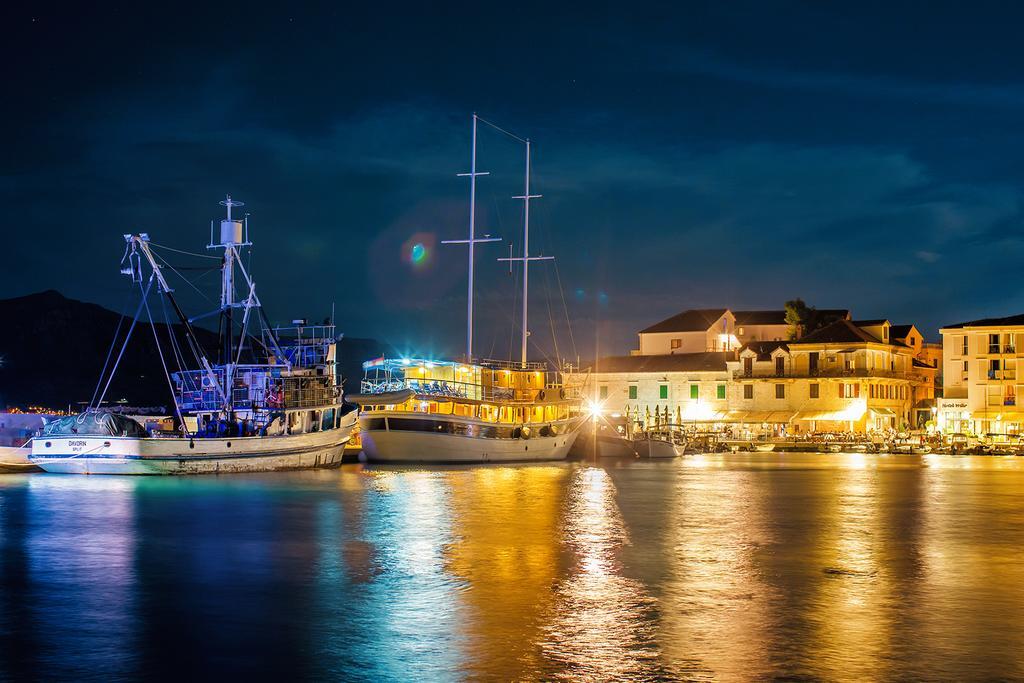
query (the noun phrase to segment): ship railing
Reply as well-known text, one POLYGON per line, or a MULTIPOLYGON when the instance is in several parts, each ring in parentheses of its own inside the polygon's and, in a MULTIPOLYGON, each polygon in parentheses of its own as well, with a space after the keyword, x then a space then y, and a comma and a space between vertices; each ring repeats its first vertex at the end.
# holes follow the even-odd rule
MULTIPOLYGON (((538 400, 541 389, 522 389, 438 379, 422 378, 406 379, 391 377, 392 378, 365 379, 361 382, 360 392, 366 394, 379 394, 410 389, 420 396, 435 397, 442 399, 462 399, 501 402, 530 402, 538 400)), ((554 397, 577 398, 582 395, 580 388, 557 385, 545 385, 546 398, 554 397)))
POLYGON ((274 333, 281 345, 332 343, 336 341, 336 327, 332 325, 306 325, 302 326, 276 327, 274 333))
MULTIPOLYGON (((232 373, 233 381, 230 390, 231 405, 236 409, 279 409, 316 407, 336 402, 340 396, 340 389, 329 375, 282 376, 283 366, 254 365, 250 366, 237 366, 232 373)), ((186 371, 174 374, 178 389, 176 399, 179 406, 183 411, 212 411, 224 408, 223 394, 205 371, 186 371)), ((224 384, 224 368, 216 368, 214 372, 218 383, 224 384)))
POLYGON ((480 360, 479 364, 483 367, 495 369, 522 370, 539 371, 546 372, 548 368, 547 362, 529 362, 525 363, 514 361, 495 359, 480 360))

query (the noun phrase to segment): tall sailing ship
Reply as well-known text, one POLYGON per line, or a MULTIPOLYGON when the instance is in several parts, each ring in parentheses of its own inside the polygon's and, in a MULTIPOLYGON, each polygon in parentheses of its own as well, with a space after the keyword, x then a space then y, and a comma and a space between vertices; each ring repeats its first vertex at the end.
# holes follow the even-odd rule
POLYGON ((362 407, 359 422, 363 451, 369 460, 379 462, 470 463, 551 460, 563 460, 571 448, 584 418, 580 415, 580 395, 573 389, 563 385, 561 372, 544 363, 528 361, 528 278, 530 262, 553 258, 529 255, 529 202, 539 197, 530 192, 530 141, 524 140, 526 155, 525 192, 515 199, 524 200, 523 255, 498 260, 522 263, 522 326, 520 361, 476 360, 473 354, 474 251, 476 244, 497 241, 494 237, 476 238, 475 218, 476 178, 487 173, 476 171, 476 157, 478 116, 472 115, 472 148, 470 173, 462 174, 470 178, 469 238, 445 243, 468 245, 467 353, 463 362, 407 358, 392 359, 380 358, 364 363, 364 375, 359 394, 347 397, 362 407))
POLYGON ((356 423, 356 407, 344 403, 336 365, 336 339, 334 323, 311 326, 298 319, 288 328, 272 327, 263 310, 254 283, 240 257, 248 246, 248 221, 232 219, 232 208, 243 204, 228 197, 220 203, 226 207, 228 217, 220 222, 219 242, 215 242, 212 225, 209 249, 223 249, 221 272, 220 322, 219 362, 212 363, 191 325, 197 319, 184 316, 164 275, 147 233, 124 235, 127 243, 122 270, 141 291, 140 301, 118 354, 109 353, 91 406, 81 414, 49 422, 32 444, 31 461, 48 472, 95 474, 182 474, 248 472, 338 466, 356 423), (174 416, 144 421, 100 409, 118 362, 144 310, 150 326, 173 399, 174 416), (153 286, 170 304, 184 332, 184 343, 179 343, 168 318, 164 340, 154 323, 148 299, 153 286), (236 283, 242 285, 246 294, 236 297, 236 283))

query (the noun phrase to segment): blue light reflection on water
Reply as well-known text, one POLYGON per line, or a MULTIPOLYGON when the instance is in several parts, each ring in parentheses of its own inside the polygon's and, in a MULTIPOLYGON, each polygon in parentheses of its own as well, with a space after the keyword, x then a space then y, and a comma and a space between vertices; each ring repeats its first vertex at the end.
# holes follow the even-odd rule
POLYGON ((794 676, 829 679, 1022 677, 1024 634, 1020 613, 1024 598, 1024 459, 753 454, 746 456, 697 456, 671 462, 529 465, 504 467, 392 468, 345 467, 335 471, 226 477, 140 478, 15 475, 0 477, 0 679, 40 676, 99 680, 220 675, 357 680, 760 678, 794 676))

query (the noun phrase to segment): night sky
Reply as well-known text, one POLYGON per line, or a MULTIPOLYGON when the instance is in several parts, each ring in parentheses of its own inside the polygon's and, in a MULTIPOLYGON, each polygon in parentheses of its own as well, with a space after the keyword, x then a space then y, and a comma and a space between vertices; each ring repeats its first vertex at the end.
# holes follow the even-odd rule
MULTIPOLYGON (((469 122, 472 111, 534 142, 534 190, 546 196, 532 206, 533 247, 560 260, 533 268, 532 325, 538 347, 552 354, 548 303, 563 357, 583 354, 628 351, 639 328, 690 307, 777 308, 796 295, 819 307, 853 309, 855 316, 916 323, 932 339, 941 324, 1024 311, 1021 284, 1024 182, 1024 9, 1009 4, 855 3, 719 3, 607 3, 560 10, 546 4, 329 3, 317 8, 297 3, 146 7, 147 3, 76 7, 32 2, 4 21, 5 70, 0 191, 6 257, 0 273, 0 298, 53 288, 69 296, 121 309, 128 283, 117 274, 126 231, 148 231, 156 243, 202 252, 225 192, 247 203, 253 241, 252 267, 270 319, 324 318, 335 304, 339 325, 350 336, 375 337, 417 354, 461 354, 464 340, 465 249, 437 244, 466 234, 469 154, 469 122), (566 329, 559 280, 573 324, 571 340, 566 329)), ((481 128, 480 151, 479 229, 505 239, 479 249, 477 353, 501 357, 513 347, 514 278, 494 259, 519 246, 522 149, 506 136, 481 128)), ((191 313, 212 307, 185 284, 178 291, 191 313)), ((185 272, 214 297, 217 275, 194 270, 185 272)), ((180 255, 175 266, 206 265, 180 255)))

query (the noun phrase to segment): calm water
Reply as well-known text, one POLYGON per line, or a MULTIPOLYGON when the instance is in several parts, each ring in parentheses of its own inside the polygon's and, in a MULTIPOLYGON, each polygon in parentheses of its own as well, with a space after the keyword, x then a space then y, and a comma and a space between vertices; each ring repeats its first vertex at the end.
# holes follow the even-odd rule
POLYGON ((341 470, 279 475, 155 479, 0 474, 0 678, 52 676, 99 679, 228 674, 357 680, 554 679, 740 679, 786 677, 835 680, 1024 678, 1024 458, 753 454, 691 457, 671 462, 425 469, 345 466, 341 470))

